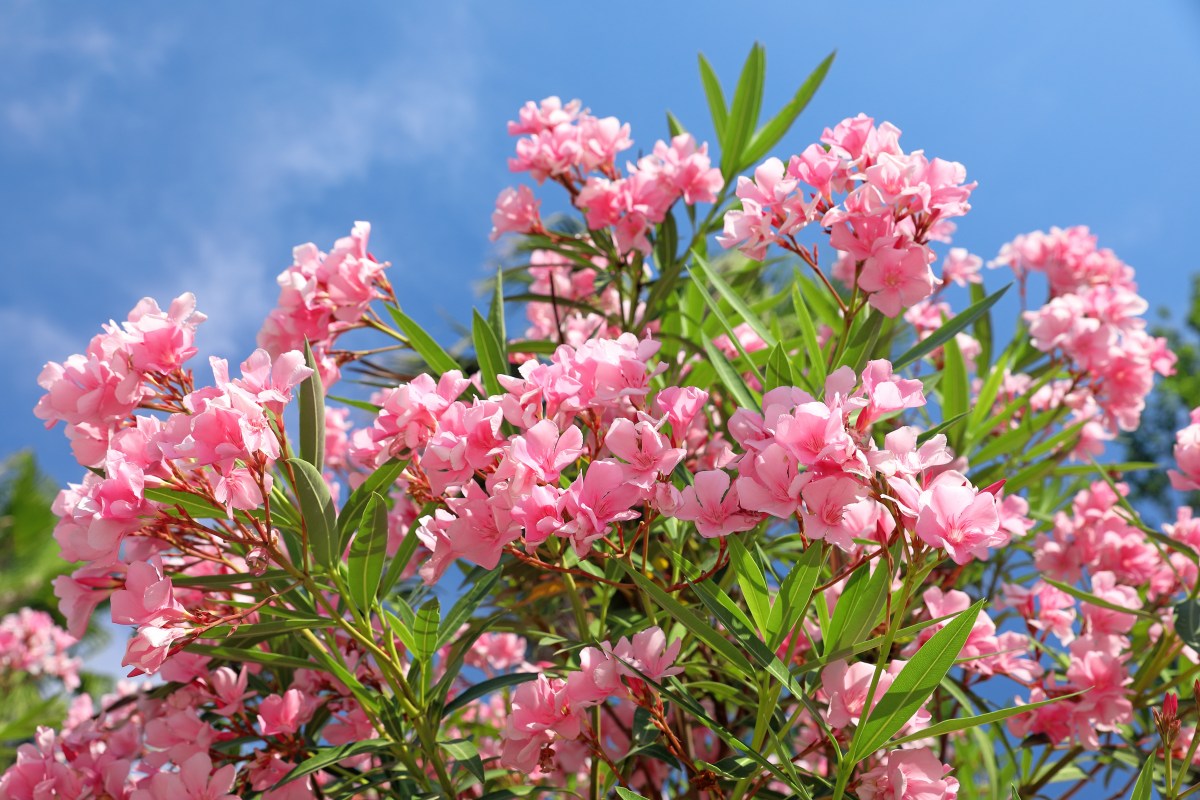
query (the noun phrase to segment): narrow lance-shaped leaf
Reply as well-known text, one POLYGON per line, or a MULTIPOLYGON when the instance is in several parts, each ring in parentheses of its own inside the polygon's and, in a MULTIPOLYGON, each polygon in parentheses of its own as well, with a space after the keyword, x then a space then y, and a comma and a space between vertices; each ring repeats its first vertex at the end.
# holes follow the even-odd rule
POLYGON ((498 374, 507 374, 506 357, 492 327, 477 311, 473 311, 473 321, 472 330, 474 346, 484 386, 489 395, 498 395, 504 392, 498 378, 498 374))
POLYGON ((302 382, 298 388, 299 416, 299 457, 321 471, 324 467, 325 429, 325 394, 317 363, 310 345, 306 338, 304 353, 306 365, 313 370, 311 375, 302 382))
POLYGON ((503 273, 503 269, 497 268, 493 291, 487 319, 497 339, 505 353, 505 363, 507 363, 506 347, 507 339, 503 273))
POLYGON ((743 166, 752 166, 762 159, 783 137, 808 104, 825 78, 836 56, 836 51, 829 54, 808 77, 793 97, 776 115, 754 134, 743 157, 743 166))
POLYGON ((317 563, 331 568, 340 558, 342 553, 336 548, 339 541, 332 497, 324 478, 315 466, 299 458, 290 458, 287 463, 293 468, 296 482, 296 489, 305 527, 308 534, 309 547, 317 563))
POLYGON ((750 409, 757 408, 758 404, 753 398, 745 382, 705 334, 701 334, 703 347, 711 365, 716 372, 722 383, 729 392, 738 407, 750 409))
POLYGON ((716 134, 719 141, 723 139, 728 117, 728 107, 719 81, 713 69, 702 52, 698 57, 702 83, 716 134))
POLYGON ((342 761, 388 748, 391 744, 387 739, 370 739, 349 743, 334 747, 321 748, 294 768, 271 788, 276 789, 298 779, 326 768, 334 766, 342 761))
POLYGON ((447 703, 443 709, 443 716, 447 716, 459 709, 464 707, 474 700, 508 687, 517 685, 537 678, 538 673, 510 673, 485 680, 466 689, 447 703))
POLYGON ((824 652, 829 653, 858 643, 877 625, 883 613, 890 590, 890 576, 887 569, 880 564, 871 575, 862 569, 854 571, 836 605, 828 630, 823 637, 825 644, 824 652))
POLYGON ((440 622, 440 601, 436 598, 432 598, 422 605, 417 612, 412 631, 413 639, 413 651, 418 658, 424 660, 430 659, 437 649, 438 633, 440 622))
POLYGON ((818 580, 824 560, 825 552, 820 542, 813 544, 798 558, 782 581, 779 593, 772 605, 766 628, 768 645, 773 651, 778 649, 802 616, 818 580))
POLYGON ((735 91, 721 144, 722 148, 721 161, 722 173, 727 181, 741 169, 744 163, 743 153, 752 133, 756 128, 760 112, 765 74, 765 51, 761 44, 755 42, 745 62, 735 91))
POLYGON ((375 600, 383 573, 388 540, 388 510, 385 500, 374 492, 363 514, 358 533, 350 544, 348 560, 347 579, 352 601, 365 614, 369 614, 375 600))
POLYGON ((408 339, 411 347, 439 375, 446 372, 460 369, 458 362, 448 353, 418 324, 397 308, 391 306, 387 306, 388 311, 397 325, 408 339))
POLYGON ((903 727, 929 698, 955 662, 972 630, 984 601, 980 600, 972 605, 930 638, 905 664, 869 715, 859 726, 855 733, 850 753, 851 764, 857 763, 886 744, 894 734, 903 727))
POLYGON ((1007 291, 1011 283, 968 308, 945 323, 928 337, 915 345, 892 362, 897 370, 917 360, 941 346, 969 326, 981 315, 993 306, 1007 291))
POLYGON ((692 271, 700 274, 706 281, 712 285, 731 307, 751 328, 763 341, 768 347, 773 346, 776 342, 775 338, 759 316, 749 306, 744 300, 719 274, 715 272, 707 262, 696 250, 692 250, 692 271))
POLYGON ((765 575, 751 552, 747 549, 738 536, 730 536, 727 541, 730 553, 731 565, 737 576, 737 581, 755 624, 765 635, 771 614, 771 601, 765 575))

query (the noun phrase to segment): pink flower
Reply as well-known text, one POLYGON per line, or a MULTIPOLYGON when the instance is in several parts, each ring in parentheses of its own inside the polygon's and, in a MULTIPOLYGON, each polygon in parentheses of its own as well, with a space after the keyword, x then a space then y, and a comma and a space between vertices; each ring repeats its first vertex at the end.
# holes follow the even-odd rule
POLYGON ((280 695, 273 694, 263 698, 258 705, 258 720, 261 734, 265 737, 295 734, 311 713, 306 707, 303 695, 298 689, 292 688, 280 695))
MULTIPOLYGON (((612 651, 617 658, 635 668, 650 680, 659 681, 666 677, 676 675, 682 672, 682 668, 673 666, 682 645, 682 639, 677 639, 668 646, 665 633, 656 625, 634 635, 632 640, 622 637, 612 651)), ((635 673, 628 673, 630 677, 637 677, 635 673)))
POLYGON ((544 419, 533 425, 522 435, 513 438, 510 447, 508 457, 528 469, 542 482, 551 483, 557 482, 562 470, 577 460, 583 453, 583 435, 579 428, 570 425, 561 434, 553 421, 544 419))
POLYGON ((686 451, 680 448, 672 448, 667 438, 659 433, 656 425, 648 421, 634 422, 623 417, 613 421, 604 441, 612 454, 628 463, 627 474, 629 481, 643 488, 649 488, 657 479, 660 474, 669 475, 682 460, 686 451))
POLYGON ((127 646, 122 666, 129 666, 134 668, 130 674, 131 677, 141 674, 153 674, 158 671, 170 654, 173 647, 181 640, 189 637, 189 630, 182 628, 164 628, 151 625, 143 625, 136 633, 127 646))
POLYGON ((802 513, 805 535, 811 539, 827 541, 844 550, 850 550, 855 546, 854 539, 865 537, 875 529, 875 502, 869 498, 867 488, 854 478, 843 475, 836 475, 811 481, 805 485, 802 491, 804 506, 802 513))
POLYGON ((997 545, 1002 540, 995 496, 988 493, 979 493, 956 473, 941 473, 928 490, 921 493, 919 503, 919 514, 915 529, 918 536, 930 546, 944 548, 956 564, 963 564, 975 558, 986 559, 989 548, 997 545))
POLYGON ((211 760, 205 752, 197 752, 183 762, 178 773, 159 772, 142 782, 130 796, 130 800, 238 800, 237 796, 231 793, 237 769, 233 764, 222 767, 214 772, 211 760))
POLYGON ((866 260, 859 276, 859 287, 870 293, 868 300, 870 304, 888 317, 897 317, 903 309, 908 308, 933 293, 935 278, 929 267, 929 251, 923 245, 913 244, 902 249, 884 248, 866 260))
POLYGON ((574 481, 563 498, 563 510, 571 519, 560 531, 560 535, 570 538, 575 551, 581 555, 588 553, 593 541, 605 535, 612 524, 636 518, 639 514, 634 508, 641 498, 642 490, 626 480, 625 469, 617 462, 609 460, 594 461, 581 476, 574 481))
POLYGON ((113 593, 111 600, 112 621, 124 625, 151 625, 158 626, 187 618, 187 614, 174 596, 171 579, 164 576, 160 560, 156 557, 148 562, 135 562, 128 567, 123 588, 113 593))
POLYGON ((713 538, 751 529, 760 521, 759 516, 744 511, 739 502, 739 494, 737 486, 730 488, 730 476, 722 470, 711 470, 698 473, 693 477, 693 485, 686 487, 682 490, 680 504, 673 514, 677 519, 694 522, 699 533, 706 538, 713 538))
MULTIPOLYGON (((866 702, 875 669, 873 664, 858 662, 851 665, 844 660, 837 660, 824 667, 821 672, 821 694, 827 699, 828 705, 824 715, 829 725, 836 728, 845 728, 852 724, 857 725, 866 709, 866 702)), ((873 699, 872 705, 876 704, 891 684, 893 676, 885 670, 880 676, 873 699)))
POLYGON ((515 189, 509 188, 504 189, 497 198, 495 210, 492 215, 493 227, 489 238, 497 240, 502 234, 511 232, 524 234, 539 228, 541 224, 539 214, 540 201, 535 198, 531 190, 526 186, 521 186, 515 189))
POLYGON ((971 254, 964 248, 955 247, 950 249, 943 262, 943 269, 942 280, 944 284, 952 282, 960 286, 965 286, 969 283, 982 284, 982 278, 979 274, 982 264, 982 258, 971 254))
POLYGON ((530 773, 540 764, 543 750, 559 738, 571 740, 577 738, 581 731, 581 720, 569 703, 565 681, 548 678, 541 673, 535 681, 523 683, 513 691, 512 709, 501 732, 503 742, 499 763, 508 768, 530 773))
POLYGON ((862 800, 956 800, 959 787, 958 780, 948 775, 951 768, 944 764, 928 749, 899 749, 888 752, 882 762, 862 775, 858 787, 858 793, 862 800))

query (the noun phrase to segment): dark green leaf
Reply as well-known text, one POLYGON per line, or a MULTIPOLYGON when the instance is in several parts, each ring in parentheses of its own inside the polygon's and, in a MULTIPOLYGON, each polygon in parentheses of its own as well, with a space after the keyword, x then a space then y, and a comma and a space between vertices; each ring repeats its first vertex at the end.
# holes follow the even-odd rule
POLYGON ((417 612, 412 631, 414 656, 422 660, 429 660, 437 650, 438 634, 440 622, 440 601, 435 597, 425 602, 417 612))
POLYGON ((754 409, 758 407, 758 403, 754 400, 745 382, 706 335, 701 333, 702 343, 710 364, 716 372, 722 383, 738 407, 749 409, 754 409))
POLYGON ((538 673, 526 673, 522 672, 502 675, 485 680, 468 688, 448 702, 443 709, 443 716, 447 716, 469 704, 470 702, 504 688, 517 685, 537 678, 538 673))
POLYGON ((804 613, 821 572, 825 556, 824 547, 819 543, 813 543, 798 557, 788 573, 783 579, 779 592, 771 608, 771 613, 767 623, 767 644, 774 651, 778 649, 804 613))
POLYGON ((277 783, 271 789, 277 789, 295 780, 336 765, 341 762, 362 755, 376 752, 390 747, 390 742, 384 739, 369 739, 333 747, 321 748, 307 759, 295 767, 277 783))
POLYGON ((736 574, 738 583, 747 606, 755 623, 765 637, 768 628, 772 605, 764 572, 752 554, 742 542, 740 536, 731 536, 726 539, 730 554, 730 564, 736 574))
POLYGON ((853 645, 863 640, 880 622, 890 590, 891 576, 884 560, 880 559, 875 571, 869 575, 865 569, 854 570, 834 610, 829 629, 824 637, 825 646, 823 652, 828 653, 853 645))
POLYGON ((391 489, 407 465, 407 460, 392 458, 377 468, 350 494, 342 508, 337 521, 340 541, 345 542, 350 534, 361 521, 363 512, 375 493, 387 497, 391 489))

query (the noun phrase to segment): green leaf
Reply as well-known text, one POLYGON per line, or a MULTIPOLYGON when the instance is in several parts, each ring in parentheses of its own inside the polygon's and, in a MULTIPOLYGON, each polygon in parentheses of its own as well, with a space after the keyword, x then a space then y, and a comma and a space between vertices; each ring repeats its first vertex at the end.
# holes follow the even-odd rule
MULTIPOLYGON (((977 362, 981 372, 990 368, 993 343, 993 328, 990 310, 980 316, 976 321, 973 327, 974 338, 980 343, 980 353, 977 362)), ((981 283, 971 283, 970 288, 971 303, 977 303, 986 298, 986 291, 981 283)))
POLYGON ((1130 800, 1151 800, 1152 794, 1152 787, 1157 757, 1155 753, 1151 752, 1145 762, 1131 791, 1130 800))
POLYGON ((701 52, 698 56, 701 79, 718 141, 723 141, 729 112, 719 80, 711 66, 701 52))
POLYGON ((825 557, 825 549, 819 542, 811 545, 797 559, 782 581, 779 592, 772 606, 766 627, 768 645, 774 652, 778 649, 803 615, 807 607, 821 572, 825 557))
POLYGON ((325 394, 317 363, 309 343, 306 338, 304 352, 306 365, 312 370, 312 374, 302 382, 298 388, 299 416, 299 457, 319 470, 324 469, 325 427, 325 394))
POLYGON ((894 734, 904 726, 928 699, 955 662, 972 630, 984 601, 980 600, 974 604, 937 632, 908 660, 875 707, 855 732, 849 756, 850 764, 856 764, 887 743, 894 734))
POLYGON ((891 748, 910 742, 920 740, 930 737, 936 737, 1001 721, 1013 716, 1030 711, 1039 707, 1051 704, 1081 695, 1084 692, 1075 692, 1070 694, 1058 696, 1051 699, 1014 706, 972 716, 946 720, 923 729, 919 732, 895 740, 888 743, 891 748))
POLYGON ((294 470, 296 489, 311 552, 318 563, 330 568, 340 560, 341 554, 337 546, 339 541, 332 497, 323 477, 315 466, 299 458, 291 458, 286 461, 294 470))
POLYGON ((493 396, 503 394, 503 389, 497 376, 501 374, 508 374, 506 357, 491 325, 477 311, 473 311, 473 321, 472 330, 475 349, 484 386, 488 394, 493 396))
POLYGON ((325 399, 340 403, 365 411, 376 416, 382 408, 378 405, 365 401, 345 397, 336 395, 326 394, 325 399))
POLYGON ((686 132, 686 129, 678 118, 668 109, 666 115, 668 130, 669 134, 672 138, 686 132))
POLYGON ((615 789, 618 796, 623 800, 648 800, 643 795, 639 794, 618 785, 615 789))
POLYGON ((1175 616, 1175 629, 1184 643, 1194 649, 1200 646, 1200 600, 1193 598, 1187 598, 1174 606, 1175 616))
MULTIPOLYGON (((757 314, 748 306, 740 295, 718 274, 713 270, 699 252, 692 249, 692 271, 697 272, 709 283, 713 285, 730 306, 770 348, 777 343, 775 338, 757 314)), ((733 333, 731 328, 727 333, 733 338, 733 333)))
POLYGON ((262 575, 255 575, 248 573, 244 573, 209 575, 186 575, 172 576, 172 582, 175 587, 195 587, 213 590, 227 589, 233 587, 272 581, 289 577, 290 573, 281 569, 266 570, 262 575))
POLYGON ((439 375, 454 370, 459 370, 461 365, 451 356, 426 332, 414 321, 397 308, 389 305, 387 309, 398 326, 408 339, 413 350, 424 359, 428 366, 439 375))
POLYGON ((1152 613, 1139 609, 1131 609, 1103 599, 1075 586, 1042 575, 1042 580, 1060 590, 1088 604, 1109 610, 1153 620, 1158 619, 1152 613))
POLYGON ((765 73, 765 51, 761 44, 755 42, 744 64, 733 98, 724 134, 720 139, 722 152, 721 163, 722 174, 728 182, 745 164, 744 151, 752 133, 757 125, 761 106, 765 73))
MULTIPOLYGON (((965 416, 969 410, 970 387, 964 359, 956 339, 951 338, 943 347, 944 358, 943 377, 940 383, 940 389, 943 418, 949 420, 965 416)), ((952 432, 947 434, 951 447, 957 452, 961 451, 961 439, 952 432)))
POLYGON ((450 755, 452 759, 462 765, 482 784, 485 780, 483 764, 476 746, 469 739, 456 739, 439 742, 440 746, 450 755))
POLYGON ((797 365, 796 374, 807 375, 811 389, 815 391, 824 384, 826 377, 826 368, 825 357, 818 340, 815 324, 810 310, 801 293, 799 281, 794 280, 791 289, 791 299, 800 329, 803 345, 802 351, 805 356, 804 363, 797 365), (803 369, 807 364, 808 370, 803 369))
POLYGON ((351 599, 363 614, 369 615, 374 604, 383 573, 389 534, 388 508, 382 496, 374 492, 363 514, 357 534, 350 544, 347 568, 347 578, 351 599))
POLYGON ((323 669, 322 665, 307 659, 269 651, 265 651, 253 648, 242 648, 223 646, 214 646, 198 644, 192 644, 187 647, 188 652, 209 656, 237 663, 249 662, 261 664, 277 669, 323 669))
POLYGON ((503 274, 503 270, 498 267, 494 284, 492 296, 487 318, 492 330, 504 353, 504 363, 507 364, 507 354, 506 350, 507 340, 503 274))
POLYGON ((440 601, 435 597, 425 602, 418 611, 412 628, 413 644, 412 650, 419 660, 429 660, 437 650, 438 634, 440 622, 440 601))
POLYGON ((764 391, 768 391, 782 386, 796 386, 796 380, 792 372, 791 361, 781 344, 777 343, 769 352, 766 367, 764 391))
POLYGON ((701 333, 702 344, 710 364, 738 407, 755 410, 758 406, 745 382, 715 346, 706 334, 701 333))
POLYGON ((145 487, 144 492, 145 499, 171 506, 177 506, 195 519, 228 519, 229 515, 226 509, 210 502, 198 495, 192 493, 161 487, 145 487))
POLYGON ((765 637, 768 628, 772 606, 765 574, 753 555, 742 542, 740 536, 731 536, 726 539, 730 554, 730 563, 737 576, 737 581, 755 624, 765 637))
POLYGON ((1010 284, 969 307, 949 320, 928 337, 912 347, 893 362, 894 369, 898 370, 921 358, 947 342, 969 326, 980 316, 993 306, 1007 291, 1012 284, 1010 284))
POLYGON ((332 747, 320 748, 310 757, 295 767, 271 788, 277 789, 293 781, 319 771, 336 765, 342 761, 389 748, 391 743, 384 739, 370 739, 332 747))
POLYGON ((463 594, 454 604, 441 622, 439 634, 435 649, 439 649, 451 641, 458 633, 460 628, 470 619, 474 612, 490 595, 501 574, 499 569, 487 570, 478 566, 473 572, 477 577, 470 589, 463 594))
POLYGON ((854 570, 834 610, 829 629, 824 637, 824 653, 829 653, 860 642, 880 622, 890 590, 891 577, 882 558, 873 573, 869 574, 864 569, 854 570))
POLYGON ((747 148, 742 161, 744 166, 753 165, 762 159, 784 136, 798 117, 806 107, 824 80, 836 56, 835 50, 825 58, 808 77, 793 97, 776 115, 754 134, 747 148))
POLYGON ((345 542, 349 537, 350 533, 361 521, 363 512, 375 493, 387 497, 391 489, 407 465, 407 460, 392 458, 377 468, 350 494, 342 508, 337 521, 340 541, 345 542))
POLYGON ((753 667, 745 655, 719 631, 648 578, 622 561, 616 560, 618 565, 650 598, 673 618, 723 658, 729 666, 742 675, 747 676, 753 673, 753 667))
POLYGON ((930 429, 923 431, 918 435, 917 440, 918 445, 924 444, 935 436, 944 432, 961 421, 967 416, 968 412, 963 412, 947 419, 930 429))
POLYGON ((466 706, 473 701, 504 688, 521 684, 537 678, 538 673, 511 673, 490 678, 472 686, 457 695, 444 706, 442 713, 443 718, 466 706))

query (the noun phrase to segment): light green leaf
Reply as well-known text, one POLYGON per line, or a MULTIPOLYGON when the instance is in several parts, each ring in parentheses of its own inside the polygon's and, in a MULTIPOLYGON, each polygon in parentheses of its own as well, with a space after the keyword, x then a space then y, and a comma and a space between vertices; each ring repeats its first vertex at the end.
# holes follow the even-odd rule
POLYGON ((823 653, 832 652, 859 643, 880 622, 890 590, 891 577, 884 560, 880 560, 873 573, 869 574, 865 569, 854 570, 835 607, 828 630, 823 637, 825 643, 823 653))
POLYGON ((397 308, 389 305, 387 309, 398 326, 408 339, 410 345, 415 352, 422 357, 431 369, 438 375, 451 371, 460 369, 459 363, 437 343, 423 328, 397 308))
POLYGON ((1151 752, 1145 762, 1131 791, 1130 800, 1151 800, 1152 794, 1152 788, 1157 758, 1155 753, 1151 752))
POLYGON ((1075 692, 1070 694, 1058 696, 1051 699, 1014 706, 972 716, 947 720, 929 726, 916 733, 888 742, 889 747, 895 747, 910 742, 932 737, 936 737, 1001 721, 1013 716, 1033 710, 1039 707, 1063 701, 1080 695, 1084 692, 1075 692))
POLYGON ((369 616, 377 594, 385 563, 389 529, 388 520, 388 508, 382 496, 374 492, 363 514, 357 534, 350 544, 347 568, 347 580, 352 600, 360 611, 369 616))
POLYGON ((503 389, 497 376, 508 372, 505 354, 492 326, 477 311, 473 311, 473 321, 472 330, 475 349, 484 386, 488 394, 492 396, 503 394, 503 389))
POLYGON ((758 405, 742 377, 732 367, 721 352, 705 334, 701 333, 702 344, 710 364, 738 407, 749 409, 757 409, 758 405))
POLYGON ((893 361, 893 366, 896 371, 921 358, 947 342, 969 326, 980 316, 993 306, 1007 291, 1011 284, 1008 285, 969 307, 949 320, 928 337, 915 345, 898 358, 893 361))
POLYGON ((318 563, 330 568, 340 560, 341 554, 337 546, 339 541, 332 497, 324 478, 315 466, 299 458, 291 458, 287 461, 295 475, 296 489, 311 552, 318 563))
POLYGON ((700 74, 715 132, 719 141, 723 141, 729 112, 719 80, 704 54, 698 54, 700 74))
POLYGON ((343 506, 337 520, 340 542, 347 542, 350 534, 361 521, 363 512, 375 493, 387 497, 396 481, 407 465, 407 460, 392 458, 377 468, 350 494, 343 506))
POLYGON ((771 608, 766 627, 767 645, 775 652, 794 628, 806 609, 820 575, 825 557, 825 548, 819 543, 813 543, 798 557, 786 576, 782 580, 779 592, 771 608))
POLYGON ((849 756, 850 764, 856 764, 886 744, 895 733, 905 725, 928 699, 955 662, 972 630, 984 601, 980 600, 974 604, 937 632, 908 660, 875 707, 855 732, 849 756))
POLYGON ((391 743, 385 739, 369 739, 332 747, 320 748, 311 756, 295 767, 271 788, 277 789, 293 781, 337 764, 345 760, 366 754, 377 752, 390 747, 391 743))
POLYGON ((1158 620, 1152 613, 1139 609, 1131 609, 1103 599, 1073 585, 1056 580, 1042 574, 1041 579, 1045 582, 1066 593, 1088 604, 1109 610, 1140 617, 1151 620, 1158 620))
POLYGON ((438 634, 440 623, 440 601, 435 597, 425 602, 417 612, 412 629, 414 655, 421 660, 429 660, 437 650, 438 634))
POLYGON ((720 139, 722 152, 721 163, 722 174, 728 182, 745 164, 744 152, 751 135, 757 125, 761 106, 765 73, 765 50, 760 43, 754 43, 744 64, 733 98, 724 134, 720 139))
POLYGON ((325 394, 317 363, 309 343, 306 338, 304 352, 306 365, 313 370, 312 374, 301 383, 297 390, 299 406, 299 457, 319 470, 324 469, 325 426, 325 394))
POLYGON ((767 585, 765 574, 752 553, 743 544, 740 536, 731 536, 726 539, 730 554, 730 563, 737 576, 737 581, 755 624, 766 635, 772 608, 769 589, 767 585))
POLYGON ((769 121, 755 133, 748 146, 742 160, 743 167, 753 165, 760 161, 783 137, 808 104, 824 80, 836 56, 836 51, 828 55, 807 78, 790 101, 769 121))
MULTIPOLYGON (((746 303, 742 297, 715 271, 711 268, 705 259, 696 250, 692 250, 692 271, 697 273, 709 283, 714 286, 722 297, 731 307, 769 347, 776 345, 776 340, 762 320, 746 303)), ((734 339, 732 327, 726 333, 734 339)))

